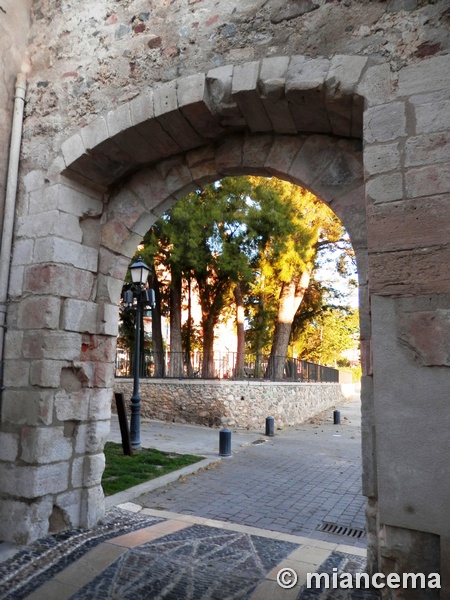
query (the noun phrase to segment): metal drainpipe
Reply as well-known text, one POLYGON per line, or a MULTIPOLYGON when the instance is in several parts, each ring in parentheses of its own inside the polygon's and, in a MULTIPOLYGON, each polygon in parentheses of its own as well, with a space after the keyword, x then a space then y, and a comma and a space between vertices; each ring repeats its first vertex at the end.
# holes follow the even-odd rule
POLYGON ((3 226, 0 253, 0 394, 3 390, 3 365, 4 342, 6 323, 6 314, 9 278, 11 261, 14 221, 18 178, 18 174, 23 124, 23 117, 26 87, 26 75, 20 72, 17 77, 15 90, 14 105, 7 179, 3 226))

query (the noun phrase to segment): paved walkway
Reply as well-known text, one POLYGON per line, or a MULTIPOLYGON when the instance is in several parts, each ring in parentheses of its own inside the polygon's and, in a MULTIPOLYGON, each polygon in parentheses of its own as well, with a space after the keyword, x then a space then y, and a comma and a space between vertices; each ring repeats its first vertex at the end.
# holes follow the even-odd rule
MULTIPOLYGON (((364 539, 319 532, 317 528, 324 522, 362 527, 364 503, 360 496, 359 404, 352 402, 341 406, 342 426, 334 426, 329 418, 324 421, 317 419, 306 425, 283 432, 268 440, 261 433, 233 432, 233 456, 194 475, 186 475, 168 486, 141 495, 108 510, 103 524, 92 530, 77 530, 49 536, 16 551, 14 555, 0 563, 0 600, 54 600, 143 599, 186 600, 289 600, 374 598, 372 591, 309 589, 305 586, 307 573, 363 572, 365 567, 364 539), (293 569, 299 579, 291 589, 283 589, 276 581, 281 568, 293 569)), ((170 451, 201 452, 217 463, 218 430, 151 422, 142 424, 142 444, 170 451)), ((0 544, 0 561, 4 558, 11 549, 0 544)), ((117 439, 116 423, 110 436, 117 439)))
MULTIPOLYGON (((218 466, 181 479, 165 487, 140 496, 134 501, 145 507, 221 520, 334 542, 337 536, 319 532, 319 528, 325 524, 361 529, 365 527, 365 499, 361 494, 361 465, 360 402, 355 400, 341 406, 341 426, 333 426, 331 412, 304 425, 278 433, 272 438, 253 434, 247 441, 242 433, 232 435, 233 457, 222 460, 218 466)), ((365 539, 347 537, 345 542, 361 547, 365 547, 365 539)), ((203 435, 199 428, 193 428, 192 434, 203 435)))

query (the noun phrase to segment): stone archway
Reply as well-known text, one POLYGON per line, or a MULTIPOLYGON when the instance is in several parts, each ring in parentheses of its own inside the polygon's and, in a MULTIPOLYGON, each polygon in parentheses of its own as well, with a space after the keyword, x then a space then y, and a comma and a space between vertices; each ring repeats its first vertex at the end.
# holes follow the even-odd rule
POLYGON ((447 56, 437 57, 401 69, 394 83, 388 64, 371 65, 365 57, 336 56, 331 60, 292 56, 227 66, 164 84, 99 117, 66 140, 48 173, 34 172, 24 174, 9 290, 0 440, 2 455, 0 463, 1 501, 0 538, 26 543, 57 527, 92 526, 104 515, 104 500, 100 483, 104 465, 103 446, 108 432, 119 297, 123 277, 137 242, 159 215, 190 189, 224 175, 247 173, 274 175, 305 185, 330 205, 349 231, 357 255, 361 297, 363 380, 363 490, 368 502, 368 556, 371 569, 386 572, 438 572, 448 576, 450 527, 445 456, 449 447, 445 418, 448 413, 448 236, 448 129, 446 91, 448 84, 447 56), (361 138, 364 146, 364 174, 362 167, 361 138))
POLYGON ((301 56, 276 58, 237 66, 228 65, 207 73, 170 82, 103 115, 62 144, 62 155, 48 172, 48 181, 28 181, 28 213, 19 219, 15 244, 15 267, 12 274, 5 357, 5 387, 2 409, 3 439, 7 441, 9 464, 2 464, 3 515, 0 538, 27 541, 47 533, 53 519, 71 526, 91 526, 102 516, 104 508, 100 482, 104 464, 102 450, 108 428, 119 295, 125 271, 137 242, 158 216, 187 191, 223 175, 251 173, 287 178, 312 190, 332 207, 348 229, 359 260, 363 314, 368 318, 366 286, 366 235, 361 145, 362 89, 367 60, 359 57, 337 57, 332 60, 308 60, 301 56))

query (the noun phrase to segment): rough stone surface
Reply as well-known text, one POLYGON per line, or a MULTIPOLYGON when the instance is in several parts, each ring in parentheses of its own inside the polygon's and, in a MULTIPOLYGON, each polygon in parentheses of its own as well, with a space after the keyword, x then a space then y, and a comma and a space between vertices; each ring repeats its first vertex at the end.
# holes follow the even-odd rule
MULTIPOLYGON (((201 424, 211 426, 233 427, 255 429, 264 428, 266 416, 274 416, 278 427, 284 427, 301 423, 318 413, 339 403, 344 398, 339 384, 291 384, 287 383, 235 382, 182 381, 173 382, 169 380, 159 381, 146 380, 141 383, 140 392, 142 402, 141 413, 144 417, 171 421, 201 424)), ((123 392, 125 397, 130 397, 132 393, 132 382, 116 379, 115 390, 123 392)))

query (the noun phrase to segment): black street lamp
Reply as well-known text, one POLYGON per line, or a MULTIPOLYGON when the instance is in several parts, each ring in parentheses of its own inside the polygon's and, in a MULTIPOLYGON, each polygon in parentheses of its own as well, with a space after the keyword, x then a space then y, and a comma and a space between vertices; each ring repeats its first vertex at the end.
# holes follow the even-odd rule
POLYGON ((139 451, 141 448, 140 433, 140 418, 141 400, 139 392, 140 342, 141 316, 143 306, 150 305, 153 310, 155 303, 154 290, 145 288, 150 269, 142 260, 139 255, 138 261, 130 265, 130 269, 132 281, 132 289, 126 291, 123 295, 123 304, 129 308, 135 306, 136 312, 135 339, 135 354, 133 380, 133 393, 131 399, 131 411, 130 430, 131 446, 134 451, 139 451))

